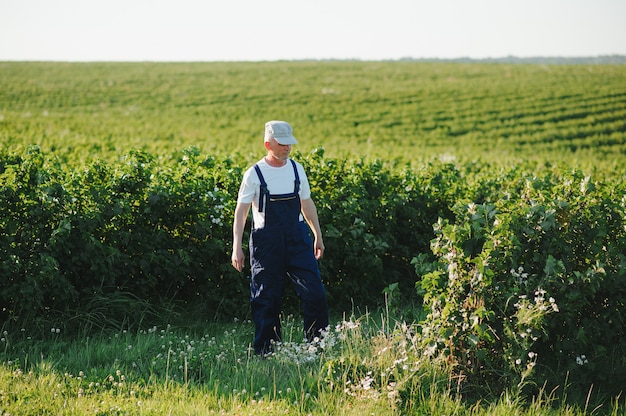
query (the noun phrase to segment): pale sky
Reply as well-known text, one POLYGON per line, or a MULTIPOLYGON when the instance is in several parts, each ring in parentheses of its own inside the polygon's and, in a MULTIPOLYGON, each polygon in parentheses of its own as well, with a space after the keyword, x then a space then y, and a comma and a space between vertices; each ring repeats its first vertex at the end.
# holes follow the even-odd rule
POLYGON ((497 58, 511 55, 519 57, 572 57, 626 54, 626 0, 381 0, 189 0, 0 0, 0 61, 30 60, 59 61, 262 61, 308 59, 353 59, 372 60, 410 58, 497 58))

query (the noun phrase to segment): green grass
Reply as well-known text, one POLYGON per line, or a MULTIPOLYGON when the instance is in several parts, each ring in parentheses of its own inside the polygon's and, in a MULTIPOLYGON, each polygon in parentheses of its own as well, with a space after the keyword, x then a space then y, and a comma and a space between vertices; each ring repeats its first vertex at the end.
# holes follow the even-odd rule
POLYGON ((623 414, 626 410, 624 399, 619 397, 603 402, 593 396, 567 399, 567 386, 549 392, 541 390, 534 397, 525 397, 513 391, 483 401, 466 399, 436 360, 426 360, 412 344, 414 328, 386 317, 366 315, 338 320, 323 341, 306 344, 301 341, 299 320, 290 316, 285 318, 285 339, 272 356, 260 358, 251 353, 252 325, 249 321, 197 325, 193 328, 154 327, 137 331, 106 331, 94 336, 65 337, 54 328, 45 336, 33 337, 24 332, 16 334, 3 334, 0 373, 0 415, 133 415, 246 414, 351 415, 438 414, 475 415, 552 415, 623 414))

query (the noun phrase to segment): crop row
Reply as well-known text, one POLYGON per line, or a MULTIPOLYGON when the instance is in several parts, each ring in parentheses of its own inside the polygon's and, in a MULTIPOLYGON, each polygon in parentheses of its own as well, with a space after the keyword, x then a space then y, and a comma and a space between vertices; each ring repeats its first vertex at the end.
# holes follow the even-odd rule
POLYGON ((597 159, 610 160, 609 165, 623 159, 626 125, 626 67, 611 65, 589 65, 560 66, 386 62, 269 62, 261 63, 114 64, 0 63, 0 138, 8 149, 23 149, 32 143, 62 156, 69 164, 76 150, 78 159, 95 158, 114 159, 134 148, 157 153, 171 153, 192 145, 207 153, 241 154, 248 163, 258 156, 262 125, 268 119, 279 118, 291 121, 300 140, 299 148, 306 153, 322 145, 330 156, 398 159, 413 163, 444 154, 461 159, 511 160, 512 156, 572 161, 597 167, 597 159))

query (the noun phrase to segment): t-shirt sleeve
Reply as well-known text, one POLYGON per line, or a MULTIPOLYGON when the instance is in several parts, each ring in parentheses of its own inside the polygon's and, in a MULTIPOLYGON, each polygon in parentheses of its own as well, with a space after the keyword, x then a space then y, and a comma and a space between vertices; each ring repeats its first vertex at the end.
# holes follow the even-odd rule
POLYGON ((252 174, 253 168, 245 172, 239 189, 237 201, 239 203, 251 203, 253 200, 257 191, 258 186, 260 186, 260 182, 254 179, 259 177, 255 174, 252 174))
POLYGON ((297 165, 300 178, 300 198, 303 199, 309 199, 311 196, 311 191, 310 186, 307 175, 306 174, 302 165, 299 164, 297 165))

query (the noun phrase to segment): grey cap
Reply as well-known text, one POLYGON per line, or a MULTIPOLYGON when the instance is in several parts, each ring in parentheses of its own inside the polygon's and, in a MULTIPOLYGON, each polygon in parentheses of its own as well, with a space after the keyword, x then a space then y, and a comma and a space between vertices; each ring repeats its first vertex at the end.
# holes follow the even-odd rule
POLYGON ((289 145, 298 143, 292 132, 292 128, 288 122, 282 121, 274 120, 266 123, 265 126, 265 136, 264 141, 268 142, 269 138, 274 138, 279 144, 284 145, 289 145))

